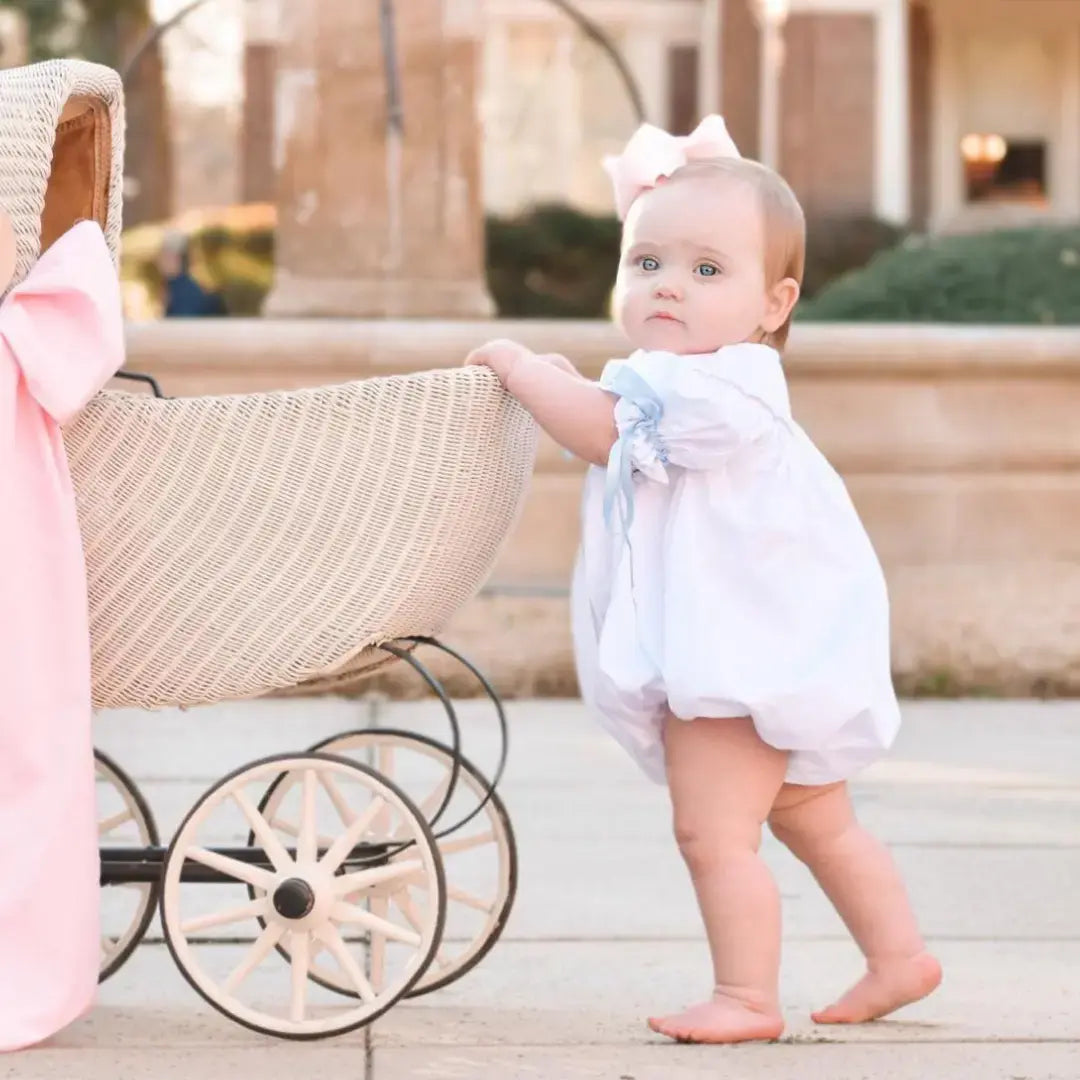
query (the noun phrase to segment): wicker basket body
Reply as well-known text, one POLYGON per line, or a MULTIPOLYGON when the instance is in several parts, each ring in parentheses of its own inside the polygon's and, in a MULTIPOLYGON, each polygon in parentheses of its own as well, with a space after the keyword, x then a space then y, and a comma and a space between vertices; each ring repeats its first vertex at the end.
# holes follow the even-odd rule
MULTIPOLYGON (((455 368, 292 392, 166 400, 142 394, 103 392, 63 431, 76 491, 88 571, 95 704, 102 707, 188 706, 308 686, 333 688, 381 659, 373 646, 406 636, 435 633, 483 584, 520 509, 532 468, 537 435, 534 423, 486 370, 455 368)), ((0 201, 15 222, 17 249, 16 282, 21 279, 46 247, 82 217, 99 221, 116 259, 120 234, 124 99, 118 77, 106 68, 74 61, 58 61, 0 73, 0 201)))

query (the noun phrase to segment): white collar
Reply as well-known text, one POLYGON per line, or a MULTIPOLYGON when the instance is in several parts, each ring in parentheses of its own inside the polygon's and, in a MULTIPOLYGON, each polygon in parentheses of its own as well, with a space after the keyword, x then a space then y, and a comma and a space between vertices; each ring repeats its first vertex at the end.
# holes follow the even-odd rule
POLYGON ((628 359, 633 363, 661 362, 665 367, 672 364, 689 364, 706 374, 722 379, 762 402, 778 416, 787 419, 791 419, 791 407, 780 355, 772 346, 756 343, 741 343, 720 348, 714 352, 702 354, 675 354, 660 350, 638 350, 628 359))

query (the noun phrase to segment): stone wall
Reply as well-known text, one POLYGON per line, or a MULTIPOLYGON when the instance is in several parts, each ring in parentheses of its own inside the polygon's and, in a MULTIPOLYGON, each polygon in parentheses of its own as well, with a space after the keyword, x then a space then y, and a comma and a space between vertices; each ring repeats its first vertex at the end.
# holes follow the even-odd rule
MULTIPOLYGON (((1068 330, 797 325, 787 359, 795 415, 842 473, 886 568, 893 603, 895 672, 905 692, 1071 692, 1080 688, 1080 349, 1080 331, 1068 330)), ((515 337, 543 351, 563 351, 592 374, 625 348, 616 331, 602 323, 267 321, 136 323, 129 328, 129 368, 157 374, 168 393, 179 395, 304 386, 455 364, 472 347, 493 336, 515 337)), ((523 692, 573 690, 565 592, 576 546, 581 467, 544 442, 527 506, 486 592, 463 612, 448 634, 492 671, 502 687, 523 692)))

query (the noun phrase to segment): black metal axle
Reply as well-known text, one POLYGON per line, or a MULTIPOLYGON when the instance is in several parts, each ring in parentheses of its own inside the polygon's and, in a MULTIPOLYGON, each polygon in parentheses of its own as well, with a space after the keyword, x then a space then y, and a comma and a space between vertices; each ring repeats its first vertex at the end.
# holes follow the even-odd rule
MULTIPOLYGON (((100 884, 104 886, 141 883, 160 884, 164 875, 165 860, 170 848, 160 846, 142 847, 113 847, 100 849, 100 884)), ((402 849, 402 844, 376 844, 366 843, 355 846, 338 870, 339 875, 386 865, 390 857, 402 849)), ((181 881, 187 883, 226 884, 242 884, 235 877, 187 858, 181 870, 181 881)), ((262 848, 245 846, 206 849, 214 853, 274 873, 275 867, 262 848)), ((295 849, 286 848, 291 858, 295 858, 295 849)), ((317 854, 318 859, 324 855, 326 849, 320 849, 317 854)))

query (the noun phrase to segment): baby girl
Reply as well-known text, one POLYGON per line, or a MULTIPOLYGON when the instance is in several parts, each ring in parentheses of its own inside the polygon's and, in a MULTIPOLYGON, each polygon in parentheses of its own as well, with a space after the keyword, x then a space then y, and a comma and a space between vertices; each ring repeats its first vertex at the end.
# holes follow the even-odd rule
POLYGON ((574 639, 583 697, 649 776, 670 786, 676 839, 689 869, 705 925, 716 980, 711 997, 681 1013, 648 1021, 655 1031, 679 1040, 724 1043, 778 1038, 784 1027, 778 995, 781 932, 779 893, 759 850, 763 823, 811 870, 866 956, 867 973, 836 1002, 813 1015, 817 1023, 858 1023, 881 1017, 934 991, 941 979, 940 965, 926 950, 896 867, 884 846, 856 822, 846 781, 890 748, 901 720, 890 676, 888 598, 879 563, 840 478, 792 418, 780 355, 800 291, 805 243, 804 215, 790 187, 771 170, 740 157, 720 117, 711 117, 684 140, 645 125, 608 167, 625 230, 615 295, 616 320, 637 351, 607 365, 598 384, 583 377, 565 357, 539 356, 512 341, 494 341, 471 354, 466 363, 487 365, 557 443, 590 463, 583 503, 583 540, 573 588, 574 639))

